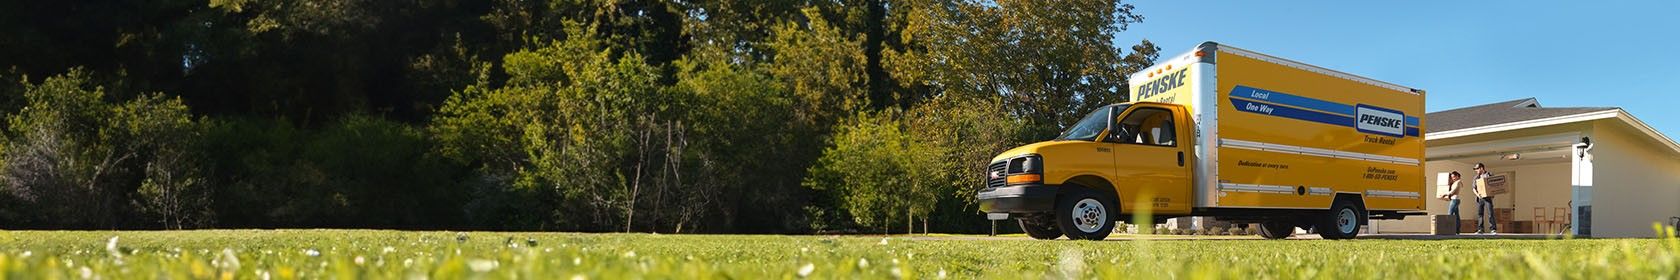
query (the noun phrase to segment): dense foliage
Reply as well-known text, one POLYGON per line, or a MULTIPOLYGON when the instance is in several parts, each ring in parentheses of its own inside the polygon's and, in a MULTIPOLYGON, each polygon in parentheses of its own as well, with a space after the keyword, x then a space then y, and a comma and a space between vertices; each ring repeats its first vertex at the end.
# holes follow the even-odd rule
POLYGON ((437 279, 626 279, 649 278, 698 279, 1606 279, 1667 279, 1680 275, 1680 239, 1465 240, 1260 240, 1256 237, 1224 237, 1217 240, 1135 240, 1119 242, 1066 241, 1049 242, 1018 238, 947 236, 900 238, 827 236, 588 234, 564 233, 367 231, 362 230, 218 230, 174 232, 0 232, 0 276, 10 279, 123 278, 214 279, 422 278, 437 279))
POLYGON ((1048 138, 1093 107, 1125 100, 1125 75, 1150 65, 1159 49, 1149 42, 1117 46, 1116 34, 1144 18, 1119 0, 919 0, 777 1, 747 0, 670 1, 360 0, 123 0, 115 1, 6 1, 0 8, 0 110, 6 119, 0 137, 0 227, 61 229, 338 227, 665 232, 781 232, 981 231, 987 228, 972 199, 987 159, 1007 147, 1048 138))

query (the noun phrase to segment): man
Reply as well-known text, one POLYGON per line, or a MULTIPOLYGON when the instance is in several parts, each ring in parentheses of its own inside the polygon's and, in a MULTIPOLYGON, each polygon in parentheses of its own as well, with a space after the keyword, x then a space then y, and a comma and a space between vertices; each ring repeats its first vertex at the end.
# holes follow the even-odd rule
POLYGON ((1493 205, 1493 196, 1487 188, 1486 181, 1491 175, 1483 164, 1477 163, 1474 167, 1475 177, 1473 190, 1477 198, 1478 217, 1477 226, 1477 234, 1497 234, 1497 222, 1494 216, 1493 205))

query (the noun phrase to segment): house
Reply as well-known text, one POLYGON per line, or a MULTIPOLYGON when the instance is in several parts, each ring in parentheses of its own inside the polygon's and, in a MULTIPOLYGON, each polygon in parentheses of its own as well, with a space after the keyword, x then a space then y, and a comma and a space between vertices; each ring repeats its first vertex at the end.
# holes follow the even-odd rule
MULTIPOLYGON (((1507 193, 1495 196, 1495 206, 1501 218, 1500 232, 1556 233, 1565 231, 1592 237, 1654 237, 1653 223, 1672 224, 1680 215, 1680 144, 1621 109, 1614 107, 1544 107, 1534 97, 1430 113, 1427 114, 1425 165, 1429 198, 1435 198, 1448 172, 1459 171, 1468 183, 1473 177, 1472 165, 1484 163, 1497 180, 1509 187, 1507 193)), ((1368 230, 1381 233, 1429 232, 1433 224, 1430 216, 1412 216, 1402 220, 1374 220, 1368 230)), ((1460 204, 1461 230, 1474 231, 1476 204, 1468 184, 1464 184, 1460 204)), ((1447 201, 1428 199, 1427 212, 1431 215, 1446 215, 1447 201)))

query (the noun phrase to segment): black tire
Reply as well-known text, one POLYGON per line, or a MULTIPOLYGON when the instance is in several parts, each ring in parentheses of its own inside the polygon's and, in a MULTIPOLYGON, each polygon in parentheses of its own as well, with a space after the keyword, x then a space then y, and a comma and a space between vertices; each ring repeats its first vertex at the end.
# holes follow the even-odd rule
POLYGON ((1062 233, 1072 240, 1103 240, 1112 232, 1119 209, 1118 205, 1112 197, 1103 193, 1075 186, 1067 186, 1068 190, 1060 195, 1054 211, 1056 223, 1062 233))
POLYGON ((1260 224, 1259 235, 1266 239, 1284 239, 1293 235, 1296 228, 1292 222, 1272 221, 1270 222, 1265 222, 1260 224))
POLYGON ((1329 212, 1322 217, 1317 227, 1317 232, 1325 239, 1339 240, 1342 239, 1353 239, 1358 235, 1360 227, 1364 226, 1366 218, 1366 210, 1358 202, 1353 199, 1343 198, 1338 198, 1332 205, 1329 212))
POLYGON ((1063 234, 1052 218, 1018 218, 1018 222, 1022 230, 1030 237, 1040 240, 1052 240, 1061 237, 1063 234))

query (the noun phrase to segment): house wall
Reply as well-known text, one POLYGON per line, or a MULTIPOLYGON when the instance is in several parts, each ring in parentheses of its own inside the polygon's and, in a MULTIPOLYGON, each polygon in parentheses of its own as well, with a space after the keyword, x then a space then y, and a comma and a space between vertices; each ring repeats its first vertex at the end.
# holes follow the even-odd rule
POLYGON ((1614 119, 1595 121, 1592 137, 1594 144, 1594 177, 1592 224, 1592 237, 1651 237, 1655 235, 1652 223, 1666 223, 1670 217, 1680 216, 1680 158, 1671 150, 1640 132, 1614 119))

